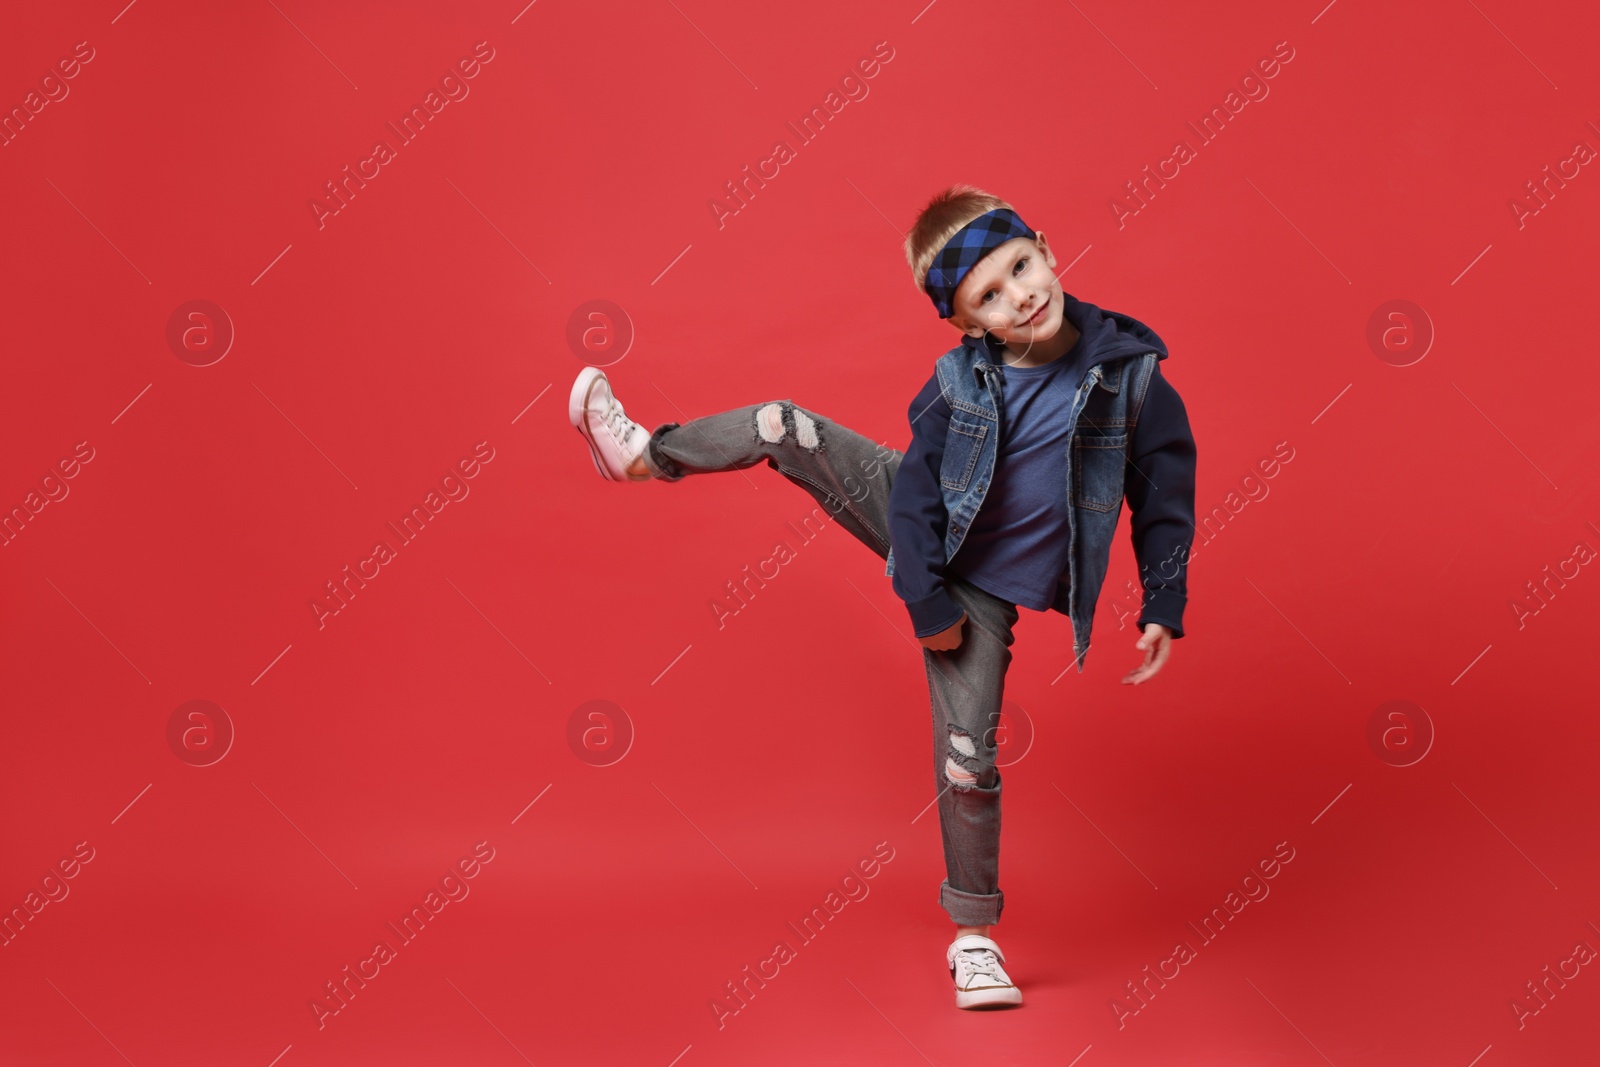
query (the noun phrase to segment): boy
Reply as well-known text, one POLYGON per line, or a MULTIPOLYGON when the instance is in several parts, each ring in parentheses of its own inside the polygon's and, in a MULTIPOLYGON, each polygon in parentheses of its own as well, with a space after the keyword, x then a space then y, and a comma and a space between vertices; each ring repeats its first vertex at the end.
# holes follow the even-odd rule
POLYGON ((1021 1004, 992 933, 1004 903, 997 881, 1001 784, 995 742, 1018 605, 1070 615, 1077 669, 1083 671, 1095 606, 1124 496, 1132 508, 1131 535, 1145 590, 1137 643, 1145 661, 1121 680, 1138 685, 1160 672, 1182 630, 1187 562, 1194 526, 1195 447, 1182 401, 1156 366, 1168 353, 1159 336, 1135 319, 1079 301, 1061 290, 1050 246, 1001 199, 961 184, 936 195, 919 215, 904 244, 917 285, 964 338, 942 357, 908 410, 913 439, 905 453, 889 450, 786 399, 647 430, 627 417, 601 370, 581 371, 569 399, 569 417, 588 442, 598 471, 614 481, 679 480, 688 474, 739 469, 764 461, 813 496, 881 557, 921 644, 932 704, 936 796, 947 872, 939 901, 958 929, 945 954, 960 1009, 1021 1004))

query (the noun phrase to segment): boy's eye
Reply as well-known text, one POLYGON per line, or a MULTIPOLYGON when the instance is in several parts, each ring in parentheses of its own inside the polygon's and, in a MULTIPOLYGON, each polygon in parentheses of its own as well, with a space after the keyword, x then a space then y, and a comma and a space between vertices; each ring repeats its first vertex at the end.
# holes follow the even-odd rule
MULTIPOLYGON (((1025 256, 1020 258, 1014 266, 1014 276, 1024 272, 1029 261, 1030 257, 1025 256)), ((992 296, 996 294, 998 290, 992 289, 985 292, 980 298, 980 304, 988 302, 992 296)))

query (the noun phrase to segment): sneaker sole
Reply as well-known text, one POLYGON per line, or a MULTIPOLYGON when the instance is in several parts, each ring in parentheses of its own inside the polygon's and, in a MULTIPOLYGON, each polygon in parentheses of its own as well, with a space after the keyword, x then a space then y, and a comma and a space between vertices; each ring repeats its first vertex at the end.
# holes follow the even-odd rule
POLYGON ((1019 1005, 1022 1001, 1020 990, 1014 986, 967 991, 956 991, 956 1007, 963 1009, 973 1009, 1019 1005))

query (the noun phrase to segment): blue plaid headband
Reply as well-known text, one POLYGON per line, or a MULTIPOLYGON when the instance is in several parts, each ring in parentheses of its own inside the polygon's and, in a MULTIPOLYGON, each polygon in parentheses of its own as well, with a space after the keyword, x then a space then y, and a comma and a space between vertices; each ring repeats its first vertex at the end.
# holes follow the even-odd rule
POLYGON ((964 277, 990 251, 1009 240, 1019 237, 1034 237, 1035 233, 1010 208, 996 208, 973 220, 953 235, 934 257, 927 273, 925 288, 942 318, 952 316, 954 295, 964 277))

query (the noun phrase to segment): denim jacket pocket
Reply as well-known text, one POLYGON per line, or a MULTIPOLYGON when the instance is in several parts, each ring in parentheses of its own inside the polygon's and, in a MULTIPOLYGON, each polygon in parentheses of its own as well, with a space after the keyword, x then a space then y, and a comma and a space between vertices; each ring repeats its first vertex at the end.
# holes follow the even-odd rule
POLYGON ((1112 511, 1120 506, 1124 492, 1124 472, 1128 434, 1102 435, 1090 433, 1076 433, 1073 441, 1074 505, 1098 511, 1112 511))
POLYGON ((954 417, 949 422, 940 472, 941 485, 950 491, 964 492, 978 461, 989 426, 954 417))

